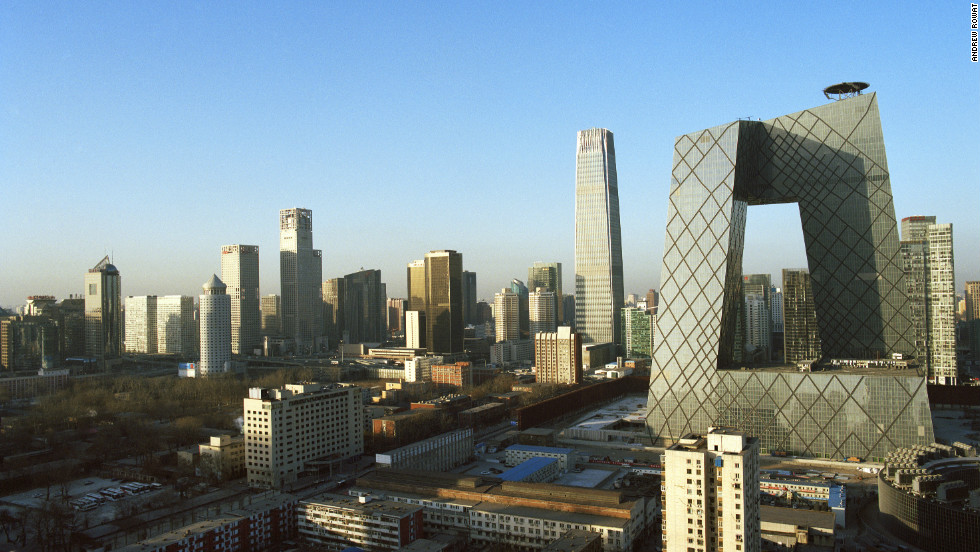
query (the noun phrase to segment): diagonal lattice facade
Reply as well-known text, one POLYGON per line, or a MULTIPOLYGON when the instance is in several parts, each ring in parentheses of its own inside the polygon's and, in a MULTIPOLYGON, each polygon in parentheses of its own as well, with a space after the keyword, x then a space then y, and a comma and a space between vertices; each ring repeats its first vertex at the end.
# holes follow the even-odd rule
POLYGON ((816 456, 876 458, 899 446, 932 442, 933 432, 923 377, 907 372, 844 373, 840 372, 808 373, 735 370, 734 349, 747 206, 794 202, 799 205, 823 356, 830 358, 876 358, 913 351, 898 236, 876 99, 871 93, 762 122, 739 121, 679 137, 676 141, 669 203, 658 328, 662 337, 654 350, 647 426, 653 436, 672 441, 689 432, 705 432, 709 425, 732 425, 759 437, 763 448, 816 456))

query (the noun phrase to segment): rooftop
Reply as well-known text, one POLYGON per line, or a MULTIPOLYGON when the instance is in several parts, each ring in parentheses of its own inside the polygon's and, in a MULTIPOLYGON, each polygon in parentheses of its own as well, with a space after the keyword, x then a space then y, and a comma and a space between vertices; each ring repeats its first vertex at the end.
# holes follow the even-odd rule
POLYGON ((512 468, 501 473, 498 477, 506 481, 522 481, 542 469, 551 464, 558 462, 557 458, 537 457, 533 457, 512 468))
POLYGON ((548 447, 532 445, 512 445, 505 450, 509 451, 532 452, 536 453, 557 454, 572 454, 575 449, 568 448, 548 447))

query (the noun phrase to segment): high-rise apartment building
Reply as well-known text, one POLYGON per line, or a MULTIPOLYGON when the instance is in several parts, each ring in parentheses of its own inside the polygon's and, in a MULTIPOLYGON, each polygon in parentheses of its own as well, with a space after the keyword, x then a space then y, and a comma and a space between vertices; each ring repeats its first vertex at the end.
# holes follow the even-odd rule
POLYGON ((529 329, 531 337, 538 332, 552 332, 556 330, 558 326, 557 311, 558 310, 555 292, 541 288, 536 288, 533 292, 529 293, 529 329))
POLYGON ((618 190, 613 133, 605 129, 595 128, 578 132, 576 165, 575 258, 575 328, 582 336, 583 343, 620 343, 618 314, 624 303, 623 272, 618 190))
POLYGON ((519 324, 520 306, 520 299, 518 294, 507 288, 503 288, 499 293, 495 294, 494 301, 494 314, 496 334, 496 342, 513 341, 520 338, 520 328, 519 324))
POLYGON ((203 295, 199 296, 200 319, 200 362, 198 366, 198 372, 201 376, 205 376, 226 372, 232 355, 232 298, 227 293, 227 286, 214 274, 203 286, 203 295))
POLYGON ((537 383, 577 384, 582 382, 583 372, 581 335, 572 331, 571 327, 563 326, 558 328, 556 332, 542 332, 534 335, 534 341, 535 378, 537 383))
POLYGON ((561 263, 555 262, 542 262, 534 262, 528 270, 528 277, 527 286, 529 290, 534 290, 540 288, 553 292, 556 298, 556 316, 558 324, 565 324, 565 315, 563 305, 562 278, 562 267, 561 263))
POLYGON ((777 333, 781 333, 784 331, 783 302, 783 296, 782 289, 778 287, 772 286, 770 290, 770 313, 772 329, 772 332, 777 333))
POLYGON ((195 312, 193 296, 172 295, 157 297, 157 321, 156 325, 157 333, 157 352, 161 354, 173 354, 185 357, 195 356, 198 351, 197 323, 195 319, 195 312))
POLYGON ((261 347, 262 318, 260 305, 259 282, 259 247, 252 245, 224 245, 221 250, 221 280, 227 287, 227 293, 231 303, 231 354, 253 354, 254 350, 261 347))
POLYGON ((282 330, 281 325, 281 299, 279 295, 271 294, 261 297, 261 312, 262 320, 261 329, 263 335, 281 335, 282 330))
POLYGON ((364 270, 344 276, 343 291, 343 338, 345 343, 380 343, 386 341, 386 298, 380 270, 364 270))
POLYGON ((656 332, 656 316, 645 309, 630 307, 623 307, 620 319, 622 324, 623 348, 624 355, 628 358, 651 358, 656 332))
POLYGON ((288 384, 282 389, 251 388, 244 402, 244 425, 247 479, 249 486, 278 489, 297 480, 310 461, 325 459, 347 459, 363 453, 363 408, 360 387, 316 384, 288 384))
POLYGON ((918 360, 927 371, 930 382, 940 384, 955 384, 958 378, 955 348, 955 286, 953 269, 952 224, 937 224, 935 216, 912 216, 903 218, 901 222, 902 234, 901 248, 906 289, 908 298, 908 312, 911 322, 911 335, 918 360))
POLYGON ((312 211, 307 209, 294 208, 280 210, 280 267, 281 289, 281 319, 284 336, 295 340, 298 352, 309 352, 315 350, 317 345, 316 341, 322 334, 322 304, 321 289, 322 267, 322 252, 313 249, 312 236, 312 211))
POLYGON ((117 358, 120 354, 123 344, 123 318, 121 295, 121 280, 119 271, 110 261, 107 255, 100 262, 87 272, 84 279, 85 287, 85 352, 87 356, 103 359, 117 358))
POLYGON ((476 318, 477 290, 477 278, 475 272, 467 271, 462 271, 462 282, 463 310, 464 324, 469 325, 473 325, 477 323, 476 318))
MULTIPOLYGON (((857 86, 845 83, 842 88, 855 91, 849 98, 764 121, 741 120, 679 136, 675 143, 661 279, 657 345, 654 350, 647 420, 651 435, 671 442, 689 433, 703 434, 709 426, 735 427, 759 438, 762 448, 835 458, 882 458, 895 448, 931 443, 934 437, 925 380, 907 367, 905 355, 913 353, 901 254, 876 94, 856 94, 857 86), (788 372, 764 367, 742 370, 735 354, 746 216, 750 206, 797 202, 804 235, 816 326, 812 336, 819 335, 820 345, 797 357, 816 356, 829 365, 836 361, 869 366, 841 371, 788 372)), ((791 318, 806 311, 790 312, 792 284, 784 283, 784 328, 788 346, 792 338, 791 318)))
POLYGON ((125 352, 130 353, 153 354, 157 353, 157 314, 156 310, 157 302, 157 296, 130 296, 125 299, 125 352))
POLYGON ((410 348, 421 349, 426 348, 426 333, 425 311, 407 311, 405 319, 406 330, 406 347, 410 348))
POLYGON ((425 274, 426 336, 427 348, 430 353, 463 353, 463 335, 464 329, 462 307, 462 254, 452 250, 439 250, 427 253, 424 260, 425 274))
POLYGON ((759 504, 759 440, 734 431, 720 429, 709 430, 707 435, 689 434, 667 448, 664 455, 662 532, 665 552, 720 552, 725 551, 756 552, 762 550, 759 504))

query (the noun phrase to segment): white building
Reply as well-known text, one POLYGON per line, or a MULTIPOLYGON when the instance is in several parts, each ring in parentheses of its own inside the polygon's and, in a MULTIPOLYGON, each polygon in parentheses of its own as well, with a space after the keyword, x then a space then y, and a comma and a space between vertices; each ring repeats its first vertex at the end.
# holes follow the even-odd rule
POLYGON ((406 344, 406 348, 423 349, 426 347, 425 338, 425 316, 423 311, 407 311, 405 317, 406 344))
POLYGON ((539 287, 529 294, 529 313, 530 335, 533 337, 536 333, 543 332, 554 332, 557 327, 557 314, 556 293, 539 287))
POLYGON ((505 463, 509 466, 516 466, 532 458, 552 458, 557 459, 559 468, 562 472, 566 472, 575 464, 574 450, 569 448, 564 448, 548 447, 529 445, 512 445, 505 450, 505 463))
POLYGON ((221 250, 221 279, 227 287, 226 293, 230 297, 231 311, 231 346, 232 354, 253 354, 253 350, 261 348, 262 317, 259 290, 259 247, 254 245, 224 245, 221 250))
POLYGON ((783 306, 782 299, 783 297, 781 288, 773 286, 770 290, 770 314, 772 325, 772 332, 781 333, 784 331, 783 324, 783 306))
POLYGON ((754 552, 761 550, 761 534, 759 510, 759 482, 758 439, 734 431, 711 428, 706 436, 689 434, 667 449, 664 454, 662 531, 665 550, 671 552, 754 552))
POLYGON ((244 427, 246 450, 246 467, 248 483, 252 487, 279 488, 296 481, 309 461, 321 459, 346 459, 363 453, 363 412, 360 388, 355 386, 308 384, 288 384, 282 389, 251 388, 244 402, 244 427))
POLYGON ((520 296, 508 288, 504 288, 498 293, 494 295, 494 310, 496 342, 512 341, 520 339, 520 296))
POLYGON ((769 351, 771 344, 771 337, 772 325, 770 317, 770 304, 762 294, 746 293, 744 300, 745 311, 745 343, 747 349, 755 351, 769 351))
POLYGON ((226 294, 226 286, 215 274, 203 285, 204 294, 199 297, 200 317, 200 361, 198 367, 199 375, 205 377, 209 375, 228 371, 232 352, 231 298, 226 294))
POLYGON ((405 360, 405 381, 410 382, 418 382, 431 381, 431 366, 443 363, 443 356, 418 356, 410 360, 405 360))
POLYGON ((155 354, 157 350, 157 331, 156 327, 157 319, 157 296, 130 296, 125 299, 125 344, 124 348, 127 353, 155 354))
POLYGON ((958 378, 956 347, 956 292, 954 274, 952 224, 934 224, 929 226, 928 234, 929 250, 929 327, 930 379, 938 384, 956 385, 958 378))
POLYGON ((384 551, 400 549, 423 535, 423 515, 421 506, 381 500, 373 500, 369 497, 354 497, 331 494, 323 494, 314 498, 301 501, 296 509, 299 538, 307 544, 326 550, 340 550, 355 546, 367 551, 384 551))
POLYGON ((175 354, 185 356, 191 356, 197 354, 197 326, 194 316, 194 301, 192 296, 172 295, 157 298, 157 352, 163 354, 175 354))

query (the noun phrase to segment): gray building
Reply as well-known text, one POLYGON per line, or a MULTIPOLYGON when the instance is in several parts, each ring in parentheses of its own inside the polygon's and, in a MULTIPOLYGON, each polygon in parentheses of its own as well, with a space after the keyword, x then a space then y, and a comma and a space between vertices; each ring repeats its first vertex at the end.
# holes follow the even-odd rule
POLYGON ((385 287, 381 280, 381 270, 364 270, 344 276, 342 294, 343 310, 342 308, 343 324, 341 330, 345 343, 380 343, 386 341, 386 302, 385 287))
POLYGON ((463 312, 464 324, 469 325, 473 325, 477 323, 476 307, 477 301, 477 276, 475 272, 467 271, 462 271, 462 288, 463 312))
POLYGON ((307 352, 315 349, 317 340, 322 334, 322 299, 321 295, 322 261, 322 251, 312 249, 312 211, 307 209, 293 208, 280 210, 280 267, 281 289, 281 316, 282 332, 286 337, 295 339, 299 352, 307 352))
POLYGON ((121 278, 118 270, 110 261, 106 255, 98 264, 87 272, 84 279, 85 287, 85 354, 90 357, 109 359, 118 357, 122 351, 123 341, 122 330, 124 330, 121 294, 121 278))
POLYGON ((556 300, 557 315, 557 324, 563 325, 565 321, 565 317, 563 305, 562 282, 562 267, 561 263, 555 262, 542 262, 534 262, 528 270, 528 277, 527 286, 529 290, 534 290, 538 288, 542 288, 549 291, 554 292, 556 300))
POLYGON ((576 165, 575 258, 575 328, 582 336, 583 343, 621 343, 618 315, 624 303, 623 271, 618 190, 613 133, 606 129, 594 128, 578 132, 576 165))
POLYGON ((734 427, 760 438, 760 448, 813 456, 881 458, 894 448, 932 442, 933 430, 924 379, 913 371, 852 369, 807 373, 774 369, 741 370, 733 356, 747 206, 794 202, 799 205, 823 357, 827 359, 883 359, 913 351, 898 236, 876 96, 868 93, 766 121, 742 120, 681 136, 676 140, 668 209, 658 326, 660 338, 654 351, 647 422, 652 437, 672 442, 689 432, 702 433, 710 426, 734 427))
POLYGON ((262 317, 261 313, 259 287, 259 246, 238 244, 221 246, 221 281, 226 285, 231 307, 231 354, 252 354, 255 349, 261 348, 262 317))

